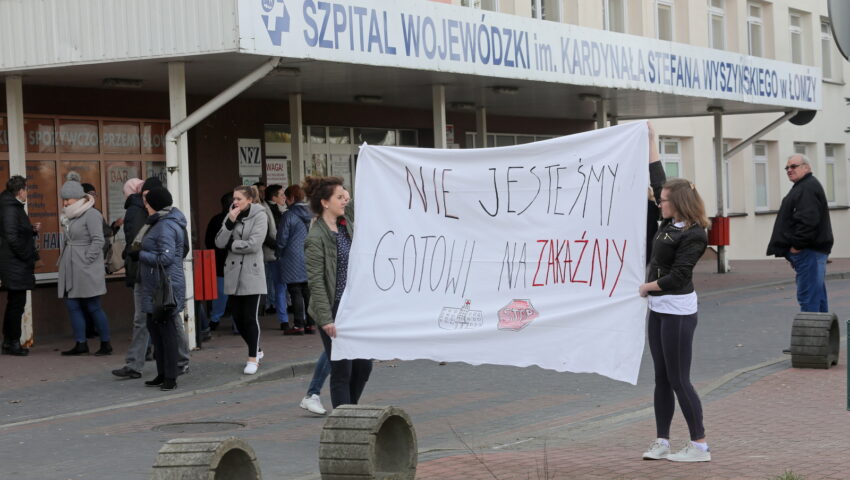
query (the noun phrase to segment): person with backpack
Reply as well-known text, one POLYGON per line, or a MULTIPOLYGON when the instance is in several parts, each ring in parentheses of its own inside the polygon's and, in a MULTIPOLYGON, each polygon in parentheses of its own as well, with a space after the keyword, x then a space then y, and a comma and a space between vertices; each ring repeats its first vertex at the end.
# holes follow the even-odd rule
POLYGON ((21 322, 26 304, 26 292, 35 288, 35 279, 34 274, 35 264, 39 257, 35 242, 39 228, 32 225, 24 208, 27 198, 27 186, 25 177, 14 175, 7 181, 5 190, 0 195, 0 251, 0 280, 7 291, 7 303, 3 323, 3 333, 2 354, 18 356, 27 356, 30 350, 21 346, 21 322))

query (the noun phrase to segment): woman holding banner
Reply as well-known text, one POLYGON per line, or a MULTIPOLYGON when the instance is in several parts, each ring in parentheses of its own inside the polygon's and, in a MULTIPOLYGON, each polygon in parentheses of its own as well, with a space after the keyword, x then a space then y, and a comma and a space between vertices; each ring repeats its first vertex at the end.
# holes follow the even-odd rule
MULTIPOLYGON (((354 229, 353 221, 345 212, 350 197, 343 187, 343 179, 338 177, 306 177, 303 190, 309 199, 310 208, 318 217, 310 229, 305 241, 305 256, 309 293, 308 312, 321 328, 320 332, 327 357, 331 358, 332 340, 336 335, 335 318, 346 283, 349 252, 354 229)), ((331 377, 330 384, 332 407, 337 407, 344 404, 357 404, 372 370, 372 361, 368 359, 331 361, 331 377)))
MULTIPOLYGON (((707 247, 706 228, 709 224, 702 199, 692 183, 683 179, 671 179, 664 184, 660 194, 660 207, 663 220, 654 238, 647 282, 639 286, 639 295, 648 297, 649 313, 647 334, 655 372, 654 404, 657 432, 657 439, 643 455, 646 460, 666 459, 676 462, 710 462, 711 456, 705 437, 700 399, 689 379, 694 331, 697 324, 697 298, 692 280, 693 268, 707 247), (676 454, 670 453, 669 433, 675 406, 675 395, 688 425, 691 441, 676 454)), ((658 179, 658 158, 650 150, 651 183, 658 179)), ((651 144, 655 141, 650 128, 651 144)))

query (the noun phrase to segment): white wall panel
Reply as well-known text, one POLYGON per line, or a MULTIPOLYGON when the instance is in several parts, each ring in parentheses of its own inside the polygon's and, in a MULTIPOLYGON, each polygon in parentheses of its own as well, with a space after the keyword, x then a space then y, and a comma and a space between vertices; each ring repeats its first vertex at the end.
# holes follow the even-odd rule
POLYGON ((0 0, 0 71, 20 70, 49 65, 77 64, 202 54, 238 50, 237 20, 237 0, 0 0))

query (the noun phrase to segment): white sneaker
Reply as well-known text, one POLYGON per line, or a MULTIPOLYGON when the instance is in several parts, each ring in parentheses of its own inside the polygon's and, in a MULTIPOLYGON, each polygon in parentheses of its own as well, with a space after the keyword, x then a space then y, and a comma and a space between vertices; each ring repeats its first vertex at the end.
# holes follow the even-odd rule
POLYGON ((657 440, 652 443, 647 451, 643 453, 642 459, 647 460, 655 460, 666 459, 670 453, 669 445, 667 445, 658 440, 657 440))
POLYGON ((710 451, 703 451, 694 445, 690 440, 685 447, 677 453, 668 455, 667 459, 674 462, 706 462, 711 460, 710 451))
POLYGON ((322 405, 320 397, 316 394, 312 394, 303 398, 300 403, 300 407, 318 415, 322 415, 326 414, 326 410, 322 405))
POLYGON ((257 363, 264 358, 264 352, 261 350, 259 350, 257 356, 257 363))
POLYGON ((251 361, 247 362, 245 367, 243 371, 244 374, 248 375, 252 375, 256 373, 258 369, 258 362, 249 362, 251 361))

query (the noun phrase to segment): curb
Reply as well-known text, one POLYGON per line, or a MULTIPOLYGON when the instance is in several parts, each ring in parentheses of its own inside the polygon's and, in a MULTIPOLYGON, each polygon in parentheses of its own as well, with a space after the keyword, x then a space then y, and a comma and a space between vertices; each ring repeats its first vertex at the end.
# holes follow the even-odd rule
MULTIPOLYGON (((793 276, 791 279, 745 285, 726 289, 709 291, 697 294, 701 297, 710 297, 725 294, 755 289, 773 287, 783 285, 795 284, 796 282, 793 276)), ((850 279, 850 272, 836 272, 834 273, 830 273, 825 276, 825 280, 850 279)))

